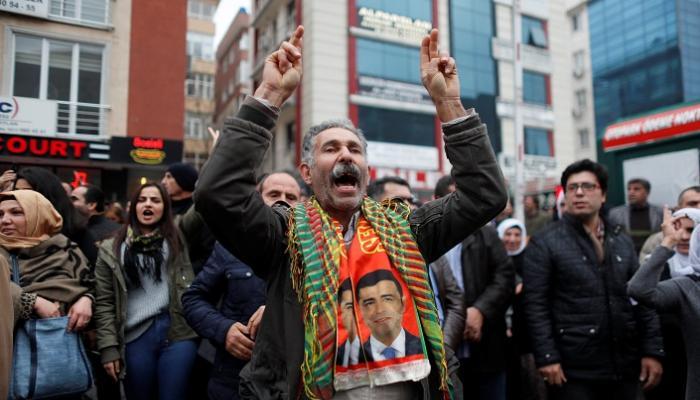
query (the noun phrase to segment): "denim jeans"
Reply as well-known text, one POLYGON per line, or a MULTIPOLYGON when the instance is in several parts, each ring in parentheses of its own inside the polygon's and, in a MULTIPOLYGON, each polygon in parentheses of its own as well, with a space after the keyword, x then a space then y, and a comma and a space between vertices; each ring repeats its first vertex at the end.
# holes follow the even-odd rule
POLYGON ((195 340, 186 340, 174 342, 170 342, 167 337, 170 326, 170 315, 166 312, 155 317, 153 323, 140 337, 126 345, 125 363, 126 367, 126 378, 124 383, 127 400, 148 400, 152 399, 169 400, 184 400, 187 396, 187 390, 190 374, 197 352, 197 345, 195 340))

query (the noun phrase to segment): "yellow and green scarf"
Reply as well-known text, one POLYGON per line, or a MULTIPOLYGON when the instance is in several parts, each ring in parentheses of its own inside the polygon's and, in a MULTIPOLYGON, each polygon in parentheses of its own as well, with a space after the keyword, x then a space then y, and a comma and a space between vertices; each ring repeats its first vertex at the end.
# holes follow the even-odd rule
MULTIPOLYGON (((313 196, 309 201, 297 204, 290 216, 288 236, 292 285, 303 305, 304 333, 304 358, 301 368, 304 393, 309 399, 329 399, 333 397, 333 377, 336 340, 337 296, 340 258, 344 244, 343 235, 334 228, 331 218, 322 208, 313 196)), ((361 206, 361 212, 376 232, 385 248, 393 267, 397 269, 414 299, 425 341, 440 374, 440 389, 445 399, 453 398, 453 390, 448 374, 442 332, 428 275, 426 264, 419 250, 407 220, 410 210, 403 202, 389 202, 379 203, 365 196, 361 206)))

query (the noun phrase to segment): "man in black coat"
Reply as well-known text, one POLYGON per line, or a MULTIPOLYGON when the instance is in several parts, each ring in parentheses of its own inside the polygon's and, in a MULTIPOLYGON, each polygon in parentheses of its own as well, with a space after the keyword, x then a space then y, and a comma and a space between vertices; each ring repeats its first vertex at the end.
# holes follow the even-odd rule
POLYGON ((640 381, 646 390, 656 385, 663 371, 658 359, 664 354, 658 318, 654 311, 631 302, 626 293, 626 284, 639 266, 632 241, 620 227, 606 223, 600 215, 601 208, 606 199, 607 173, 602 165, 589 160, 582 160, 569 165, 561 176, 561 184, 565 191, 566 213, 562 220, 551 224, 532 238, 524 255, 523 275, 525 310, 536 363, 543 378, 550 386, 550 399, 599 399, 636 400, 640 390, 640 381))
MULTIPOLYGON (((505 313, 510 303, 515 285, 515 269, 494 227, 486 225, 464 240, 433 264, 439 268, 446 264, 451 270, 464 294, 462 311, 465 321, 460 343, 455 350, 460 360, 460 374, 465 392, 465 398, 470 397, 478 399, 498 400, 506 398, 506 377, 505 373, 506 361, 506 334, 505 313)), ((434 191, 437 199, 455 191, 455 182, 453 177, 448 175, 440 179, 434 191)))
POLYGON ((96 241, 99 242, 112 236, 121 226, 117 223, 108 219, 104 216, 105 208, 105 194, 101 189, 93 185, 86 184, 77 187, 72 192, 70 197, 74 206, 81 214, 85 215, 88 219, 87 229, 96 241))

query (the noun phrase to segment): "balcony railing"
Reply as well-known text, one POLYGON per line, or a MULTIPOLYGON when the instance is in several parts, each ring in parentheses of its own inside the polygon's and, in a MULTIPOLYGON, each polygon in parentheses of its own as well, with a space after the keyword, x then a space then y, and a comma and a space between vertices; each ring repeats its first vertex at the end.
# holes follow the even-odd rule
POLYGON ((107 120, 110 108, 105 105, 85 103, 57 101, 58 106, 57 119, 57 133, 62 134, 74 134, 100 136, 106 135, 107 120))

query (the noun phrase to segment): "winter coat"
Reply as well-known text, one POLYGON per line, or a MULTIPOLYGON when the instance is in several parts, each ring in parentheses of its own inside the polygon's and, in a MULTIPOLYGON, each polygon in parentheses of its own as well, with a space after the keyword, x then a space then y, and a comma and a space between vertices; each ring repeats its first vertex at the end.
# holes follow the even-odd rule
POLYGON ((637 256, 631 238, 623 233, 620 226, 605 225, 604 250, 604 262, 598 262, 592 241, 580 221, 566 214, 563 219, 549 225, 531 239, 525 252, 523 269, 525 309, 535 360, 538 367, 560 363, 567 378, 593 380, 639 379, 640 359, 646 356, 661 358, 664 354, 657 313, 649 308, 633 303, 626 294, 626 284, 638 268, 637 256))
POLYGON ((227 332, 236 321, 246 326, 251 316, 265 303, 265 281, 255 276, 251 268, 236 258, 220 244, 216 242, 213 252, 192 284, 182 297, 183 309, 188 322, 193 329, 202 337, 210 340, 217 350, 212 373, 212 379, 217 381, 217 385, 210 385, 210 391, 225 392, 217 394, 216 398, 238 398, 238 389, 239 373, 247 361, 236 358, 225 349, 227 332))

